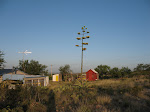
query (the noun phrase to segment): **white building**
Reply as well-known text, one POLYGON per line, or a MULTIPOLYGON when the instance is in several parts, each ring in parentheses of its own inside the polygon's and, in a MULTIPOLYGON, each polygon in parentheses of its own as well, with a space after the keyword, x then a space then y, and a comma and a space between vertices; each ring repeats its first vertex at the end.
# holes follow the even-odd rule
POLYGON ((52 81, 62 81, 62 75, 58 74, 54 74, 52 77, 52 81))
POLYGON ((49 77, 48 76, 34 75, 27 75, 13 74, 4 74, 3 77, 3 81, 8 80, 17 80, 15 81, 19 80, 24 82, 22 83, 26 85, 39 86, 47 86, 49 83, 49 77))

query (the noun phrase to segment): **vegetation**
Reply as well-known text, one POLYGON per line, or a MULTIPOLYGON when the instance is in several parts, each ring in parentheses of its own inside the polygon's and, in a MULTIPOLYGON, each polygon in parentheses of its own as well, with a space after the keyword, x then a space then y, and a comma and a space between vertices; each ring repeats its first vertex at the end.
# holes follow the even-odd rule
POLYGON ((3 69, 4 67, 5 60, 4 59, 4 54, 1 50, 0 52, 0 69, 3 69))
POLYGON ((94 69, 99 73, 99 77, 100 79, 103 78, 119 78, 123 77, 121 78, 126 77, 130 77, 132 72, 128 67, 123 67, 120 69, 116 67, 112 68, 110 66, 106 65, 99 65, 94 69))
POLYGON ((138 71, 150 71, 150 64, 138 64, 136 68, 133 70, 138 71))
POLYGON ((104 65, 98 65, 97 68, 94 69, 99 73, 99 76, 108 75, 110 72, 110 66, 104 65))
POLYGON ((19 63, 19 69, 25 72, 26 73, 34 75, 39 75, 40 73, 40 75, 44 74, 44 75, 48 74, 48 70, 46 70, 47 66, 45 65, 39 64, 39 62, 34 60, 31 60, 30 62, 27 60, 24 61, 24 62, 20 60, 19 63))
POLYGON ((70 65, 66 64, 65 66, 60 66, 59 70, 60 72, 61 75, 62 73, 62 78, 63 80, 67 80, 68 76, 72 71, 70 68, 70 65))
POLYGON ((132 74, 131 73, 132 71, 127 67, 122 67, 121 71, 120 69, 121 73, 121 77, 127 77, 132 74))
POLYGON ((7 111, 14 112, 18 111, 19 112, 27 111, 28 112, 32 111, 33 112, 88 112, 105 112, 109 111, 114 112, 149 112, 150 110, 150 87, 149 80, 146 75, 142 76, 135 76, 131 78, 117 79, 103 79, 98 81, 90 82, 86 82, 82 85, 81 86, 77 79, 75 83, 69 82, 50 82, 50 86, 48 87, 25 87, 19 86, 15 89, 7 89, 2 83, 0 86, 0 111, 6 112, 7 111))
MULTIPOLYGON (((126 67, 120 69, 115 67, 111 69, 108 73, 102 75, 110 75, 109 79, 101 79, 97 81, 92 81, 90 82, 86 81, 81 84, 78 80, 71 82, 50 82, 50 86, 46 87, 39 87, 27 86, 29 87, 18 85, 16 87, 16 89, 7 89, 8 84, 4 82, 0 84, 0 112, 25 112, 23 111, 32 112, 149 112, 150 110, 150 73, 149 69, 144 69, 131 72, 131 70, 126 67)), ((66 73, 68 72, 63 72, 66 73)))

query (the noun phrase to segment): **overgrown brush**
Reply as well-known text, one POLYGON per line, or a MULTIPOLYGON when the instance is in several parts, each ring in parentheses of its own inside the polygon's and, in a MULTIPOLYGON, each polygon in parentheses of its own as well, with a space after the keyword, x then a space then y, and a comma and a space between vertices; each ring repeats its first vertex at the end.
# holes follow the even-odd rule
POLYGON ((50 82, 50 87, 25 87, 19 86, 15 89, 8 89, 5 87, 0 86, 0 111, 4 111, 21 112, 26 111, 31 112, 29 111, 52 112, 142 112, 146 112, 150 111, 150 101, 149 80, 145 77, 143 77, 137 76, 141 78, 139 80, 137 77, 120 79, 109 79, 101 80, 93 82, 82 82, 78 81, 78 80, 72 83, 60 82, 50 82))

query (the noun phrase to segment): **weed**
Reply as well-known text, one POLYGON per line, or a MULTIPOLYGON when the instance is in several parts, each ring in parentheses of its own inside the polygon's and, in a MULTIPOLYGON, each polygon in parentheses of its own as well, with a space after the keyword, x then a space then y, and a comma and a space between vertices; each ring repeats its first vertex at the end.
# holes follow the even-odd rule
POLYGON ((110 96, 106 95, 99 95, 101 96, 97 96, 96 100, 97 98, 97 103, 101 105, 106 105, 110 103, 112 99, 111 98, 110 96))
POLYGON ((14 90, 10 90, 5 87, 1 86, 0 87, 0 111, 39 111, 43 112, 47 111, 64 112, 99 112, 146 112, 150 111, 150 107, 149 109, 150 104, 149 83, 149 79, 147 79, 145 74, 144 78, 143 76, 134 76, 133 78, 115 79, 105 79, 97 81, 89 82, 81 82, 77 80, 72 83, 64 82, 50 82, 50 86, 48 87, 18 87, 14 90))
POLYGON ((76 107, 76 112, 92 112, 91 108, 88 107, 90 106, 84 104, 80 105, 77 109, 76 107))

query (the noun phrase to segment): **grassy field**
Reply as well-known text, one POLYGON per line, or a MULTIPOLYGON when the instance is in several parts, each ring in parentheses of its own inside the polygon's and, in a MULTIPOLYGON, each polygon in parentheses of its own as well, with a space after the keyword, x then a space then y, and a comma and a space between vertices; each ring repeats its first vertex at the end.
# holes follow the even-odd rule
POLYGON ((8 90, 4 88, 0 88, 1 93, 0 94, 0 110, 5 112, 5 111, 9 110, 10 111, 16 111, 21 112, 19 111, 40 112, 149 112, 150 110, 150 81, 149 76, 144 75, 146 76, 137 76, 132 78, 110 79, 105 79, 96 81, 88 82, 83 82, 82 84, 77 80, 73 82, 50 82, 49 86, 47 87, 33 87, 27 88, 21 87, 15 90, 8 90), (19 100, 18 97, 10 97, 14 94, 20 96, 19 100), (11 104, 15 101, 16 101, 15 104, 11 104))
MULTIPOLYGON (((55 103, 61 105, 63 104, 67 104, 63 106, 65 111, 77 111, 82 112, 91 111, 95 111, 99 112, 100 111, 105 112, 109 111, 113 112, 146 112, 150 111, 150 84, 149 79, 148 79, 143 76, 139 76, 139 77, 130 78, 122 79, 105 79, 97 81, 91 82, 86 82, 82 85, 78 84, 78 83, 62 86, 61 87, 58 83, 58 87, 53 90, 59 95, 56 95, 56 99, 59 99, 57 103, 55 103)), ((58 107, 56 105, 56 110, 60 111, 64 111, 63 110, 59 108, 62 106, 58 107)))

